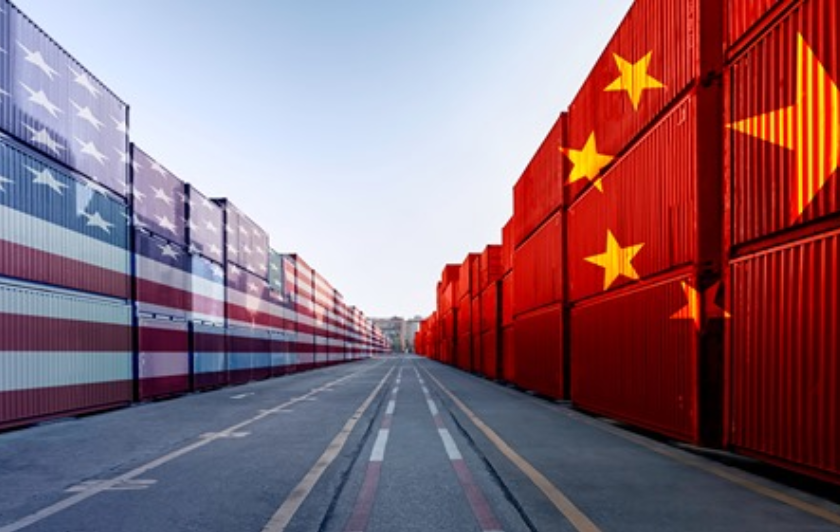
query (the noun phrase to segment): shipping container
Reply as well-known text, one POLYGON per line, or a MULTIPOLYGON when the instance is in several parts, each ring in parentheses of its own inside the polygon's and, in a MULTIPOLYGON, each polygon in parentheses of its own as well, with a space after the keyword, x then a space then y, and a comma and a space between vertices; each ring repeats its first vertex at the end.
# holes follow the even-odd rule
POLYGON ((189 330, 187 322, 150 318, 140 318, 137 323, 138 344, 137 367, 137 400, 146 400, 186 393, 190 390, 191 380, 191 368, 189 344, 189 330))
POLYGON ((567 145, 565 136, 567 115, 563 113, 559 117, 538 149, 514 187, 513 241, 518 247, 538 228, 564 204, 564 189, 563 184, 566 173, 566 159, 560 150, 567 145))
POLYGON ((499 290, 501 283, 498 281, 492 283, 481 293, 480 300, 480 321, 478 329, 481 333, 497 329, 500 325, 499 315, 498 311, 499 307, 499 290))
POLYGON ((691 264, 700 264, 718 276, 722 261, 722 208, 720 159, 716 157, 720 143, 719 119, 711 114, 717 109, 714 89, 708 88, 699 93, 691 93, 609 170, 603 178, 603 192, 591 188, 569 209, 568 262, 570 301, 577 301, 691 264))
POLYGON ((226 272, 223 266, 201 255, 191 254, 189 295, 191 300, 190 307, 190 320, 224 326, 226 314, 226 272))
POLYGON ((229 200, 225 198, 221 198, 212 200, 224 209, 226 248, 226 261, 232 263, 245 270, 264 279, 268 279, 268 255, 270 248, 268 234, 246 214, 229 200))
POLYGON ((459 299, 459 290, 460 265, 448 264, 445 267, 441 277, 441 290, 438 295, 438 312, 443 313, 455 307, 459 299))
POLYGON ((131 194, 135 228, 144 230, 156 234, 181 246, 187 246, 187 229, 186 208, 187 200, 185 183, 132 143, 131 148, 131 194))
POLYGON ((217 324, 195 322, 190 324, 193 365, 193 389, 199 390, 226 386, 229 382, 226 339, 226 328, 217 324))
POLYGON ((516 348, 515 327, 512 322, 511 325, 503 327, 501 330, 502 339, 500 343, 502 350, 501 357, 502 361, 501 365, 502 375, 502 379, 507 382, 514 382, 516 378, 516 374, 517 370, 516 365, 516 348))
POLYGON ((840 184, 837 177, 837 169, 840 162, 840 99, 836 80, 840 79, 840 35, 836 29, 840 19, 840 9, 834 0, 811 0, 801 2, 746 50, 727 70, 727 181, 729 185, 730 243, 737 255, 803 237, 803 232, 814 232, 814 224, 827 221, 840 225, 840 184))
POLYGON ((68 291, 48 289, 31 284, 0 280, 0 428, 32 423, 50 418, 111 408, 129 403, 132 399, 132 348, 131 307, 123 301, 85 295, 68 291))
POLYGON ((501 282, 501 292, 500 294, 501 302, 500 306, 501 310, 501 324, 503 327, 507 327, 513 324, 514 314, 513 310, 514 306, 514 283, 515 273, 512 270, 502 277, 501 282))
POLYGON ((273 320, 270 310, 271 300, 271 293, 267 281, 256 275, 240 268, 234 264, 229 263, 227 269, 226 309, 228 326, 269 328, 273 320))
POLYGON ((499 378, 499 329, 492 329, 481 333, 480 355, 480 371, 486 378, 495 380, 499 378))
POLYGON ((797 3, 793 0, 727 0, 726 11, 727 30, 726 45, 730 52, 734 51, 736 45, 743 44, 765 31, 769 24, 786 8, 797 3))
POLYGON ((515 247, 513 232, 514 222, 513 218, 510 218, 504 226, 502 230, 501 250, 500 251, 502 276, 513 268, 513 255, 515 247))
POLYGON ((576 305, 571 312, 571 354, 572 369, 571 398, 577 407, 629 423, 683 441, 717 445, 721 421, 721 362, 720 341, 703 343, 703 338, 722 326, 723 311, 709 295, 716 295, 717 284, 705 289, 698 286, 697 277, 688 271, 638 285, 576 305))
POLYGON ((564 382, 565 377, 564 366, 564 344, 566 333, 564 326, 564 307, 562 303, 542 308, 538 310, 517 316, 514 321, 514 345, 516 359, 513 382, 520 387, 556 399, 565 399, 567 394, 564 382))
POLYGON ((135 229, 134 233, 135 259, 134 296, 137 311, 144 314, 181 318, 185 318, 190 314, 193 299, 191 274, 192 258, 185 248, 144 231, 135 229))
POLYGON ((513 312, 514 316, 563 301, 564 295, 564 278, 566 274, 563 262, 563 247, 565 215, 564 211, 559 211, 534 232, 530 238, 514 251, 514 289, 513 312))
POLYGON ((502 248, 498 245, 487 245, 480 258, 478 290, 483 290, 496 281, 501 278, 503 272, 501 254, 502 248))
POLYGON ((125 203, 94 183, 59 166, 7 139, 0 139, 0 254, 0 275, 13 278, 125 299, 129 299, 131 290, 128 219, 128 210, 125 203))
POLYGON ((571 203, 591 184, 599 191, 606 187, 597 181, 604 170, 652 124, 691 88, 705 86, 722 69, 723 0, 688 0, 680 2, 669 0, 636 0, 632 6, 568 109, 567 144, 564 151, 568 159, 567 203, 571 203))
POLYGON ((189 248, 192 253, 199 254, 217 263, 224 263, 225 232, 224 209, 199 191, 192 184, 187 184, 186 189, 189 202, 189 208, 187 229, 189 248))
POLYGON ((840 232, 835 231, 737 259, 731 265, 731 316, 727 329, 730 419, 727 427, 729 442, 735 450, 835 482, 840 480, 840 334, 840 232))
POLYGON ((260 329, 228 326, 226 330, 230 384, 239 384, 255 380, 265 379, 271 376, 272 349, 270 332, 264 329, 260 329))
POLYGON ((469 253, 461 265, 459 273, 457 288, 457 299, 459 301, 465 297, 471 297, 476 291, 477 279, 473 279, 474 267, 474 262, 478 260, 480 255, 476 253, 469 253))
POLYGON ((98 184, 123 197, 128 194, 128 106, 13 5, 5 0, 0 0, 3 13, 0 20, 0 96, 0 128, 49 157, 83 174, 98 184))

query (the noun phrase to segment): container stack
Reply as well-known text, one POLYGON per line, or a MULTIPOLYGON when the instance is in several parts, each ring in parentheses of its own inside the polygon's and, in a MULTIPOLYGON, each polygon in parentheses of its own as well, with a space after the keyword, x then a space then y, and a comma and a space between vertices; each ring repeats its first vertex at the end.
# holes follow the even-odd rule
POLYGON ((514 282, 513 267, 513 253, 515 248, 513 234, 513 219, 511 218, 502 229, 502 242, 500 250, 501 256, 501 268, 502 272, 500 282, 501 290, 496 294, 499 299, 498 305, 501 310, 499 334, 501 338, 499 358, 501 358, 501 376, 504 381, 513 382, 516 375, 516 362, 513 307, 514 282))
POLYGON ((473 312, 479 314, 476 338, 480 339, 478 347, 477 365, 474 370, 490 379, 497 379, 501 374, 500 362, 501 340, 499 333, 500 324, 499 293, 501 289, 500 281, 502 273, 501 246, 497 245, 487 245, 479 260, 478 287, 479 295, 476 299, 478 303, 478 310, 473 312))
POLYGON ((131 293, 128 188, 128 107, 12 4, 0 0, 0 153, 0 376, 0 426, 12 425, 22 419, 43 418, 112 407, 131 401, 133 392, 131 293))
POLYGON ((475 253, 469 253, 459 267, 456 300, 457 316, 455 342, 455 366, 468 372, 473 370, 473 323, 472 319, 474 284, 473 276, 474 270, 474 264, 478 259, 479 255, 475 253))
POLYGON ((728 290, 727 308, 731 314, 726 343, 731 395, 727 437, 731 446, 739 451, 830 480, 840 478, 840 365, 837 358, 840 351, 840 183, 836 174, 840 157, 840 71, 837 2, 829 0, 729 2, 726 79, 727 206, 728 290))

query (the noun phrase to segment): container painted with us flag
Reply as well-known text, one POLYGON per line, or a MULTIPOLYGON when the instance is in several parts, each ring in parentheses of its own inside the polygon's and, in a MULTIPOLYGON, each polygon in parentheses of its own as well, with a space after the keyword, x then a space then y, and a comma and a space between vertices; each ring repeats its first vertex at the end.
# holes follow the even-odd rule
POLYGON ((183 321, 155 318, 140 318, 137 323, 138 331, 138 343, 137 380, 138 400, 146 400, 186 393, 190 390, 191 380, 190 369, 189 326, 187 322, 183 321))
POLYGON ((222 325, 198 322, 191 322, 190 329, 193 363, 192 384, 193 389, 199 390, 226 386, 229 382, 228 362, 229 356, 227 346, 226 328, 222 325))
POLYGON ((160 236, 182 247, 187 245, 187 229, 186 208, 187 200, 185 183, 179 179, 162 165, 147 154, 135 144, 131 144, 131 195, 135 227, 160 236))
POLYGON ((264 279, 268 279, 269 255, 270 246, 268 234, 245 213, 228 199, 222 198, 213 200, 224 209, 225 217, 225 237, 226 243, 225 250, 226 262, 235 264, 245 270, 264 279))
POLYGON ((223 263, 225 259, 225 221, 223 208, 203 194, 191 184, 187 182, 186 187, 188 202, 188 220, 187 227, 188 245, 191 253, 199 254, 219 264, 223 263))
POLYGON ((158 236, 139 229, 134 229, 134 258, 135 262, 134 291, 135 304, 139 313, 184 319, 192 312, 192 261, 187 249, 158 236))
POLYGON ((0 48, 5 52, 0 54, 0 129, 52 159, 60 162, 122 197, 128 195, 128 106, 19 10, 6 0, 0 0, 0 48))
POLYGON ((128 300, 131 291, 128 210, 125 201, 93 182, 51 161, 9 138, 0 139, 0 275, 128 300))

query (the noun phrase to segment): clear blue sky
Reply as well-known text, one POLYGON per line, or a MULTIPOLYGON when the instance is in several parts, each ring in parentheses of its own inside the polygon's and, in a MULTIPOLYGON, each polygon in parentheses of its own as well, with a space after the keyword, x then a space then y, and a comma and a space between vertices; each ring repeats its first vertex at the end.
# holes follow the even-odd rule
POLYGON ((413 0, 255 0, 240 2, 209 0, 15 0, 16 4, 131 106, 131 138, 166 167, 207 194, 228 197, 271 233, 273 249, 300 253, 354 304, 373 316, 428 314, 434 309, 435 285, 445 262, 461 262, 467 253, 501 241, 500 230, 512 213, 512 187, 561 110, 567 107, 630 5, 631 0, 413 0))

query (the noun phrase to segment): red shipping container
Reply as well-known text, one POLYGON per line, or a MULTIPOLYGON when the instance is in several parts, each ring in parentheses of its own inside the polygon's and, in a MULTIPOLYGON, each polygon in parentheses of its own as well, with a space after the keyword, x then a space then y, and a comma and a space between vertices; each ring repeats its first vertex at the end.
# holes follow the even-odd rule
POLYGON ((478 260, 480 255, 475 253, 469 253, 461 265, 459 276, 457 297, 459 300, 467 296, 472 296, 476 290, 477 279, 473 279, 474 267, 474 263, 478 260))
POLYGON ((514 263, 515 277, 513 309, 514 316, 548 305, 563 301, 564 269, 563 265, 564 211, 556 213, 514 252, 514 263))
POLYGON ((501 367, 502 375, 502 379, 507 382, 514 382, 516 375, 516 361, 515 326, 512 324, 501 329, 502 339, 500 343, 502 351, 501 356, 502 362, 501 367))
POLYGON ((449 264, 444 269, 441 281, 441 291, 438 297, 438 312, 442 313, 455 307, 458 300, 459 286, 460 265, 449 264))
POLYGON ((481 333, 481 360, 480 373, 489 379, 499 379, 499 361, 498 356, 499 352, 498 339, 498 329, 492 329, 481 333))
POLYGON ((731 48, 743 39, 746 39, 757 33, 761 33, 777 14, 787 7, 795 3, 793 0, 727 0, 726 12, 727 30, 727 48, 731 48))
MULTIPOLYGON (((840 19, 840 8, 835 0, 811 0, 800 4, 730 66, 727 72, 728 172, 731 218, 731 245, 740 246, 831 216, 836 217, 840 209, 840 183, 836 174, 840 160, 840 93, 836 80, 840 79, 840 34, 837 30, 840 19)), ((759 245, 765 247, 775 243, 767 242, 759 245)))
POLYGON ((730 419, 728 426, 730 443, 736 450, 836 482, 840 481, 840 332, 840 232, 836 231, 737 260, 731 264, 731 285, 732 315, 727 332, 727 363, 730 373, 730 419))
POLYGON ((471 336, 468 334, 459 334, 455 347, 456 357, 454 362, 454 366, 464 371, 471 372, 473 368, 472 359, 472 347, 471 336))
POLYGON ((566 159, 560 151, 566 144, 565 133, 567 116, 563 112, 553 126, 514 187, 513 241, 517 247, 548 218, 563 205, 564 188, 563 183, 566 172, 566 159))
POLYGON ((514 221, 512 217, 505 225, 502 230, 501 259, 501 263, 502 275, 513 268, 513 254, 515 248, 513 234, 513 227, 514 221))
POLYGON ((478 329, 482 333, 492 330, 496 330, 499 325, 498 302, 499 290, 500 282, 494 282, 487 287, 481 294, 480 299, 480 304, 481 308, 480 315, 480 325, 478 329))
POLYGON ((566 154, 569 161, 566 183, 567 205, 571 203, 591 183, 596 182, 603 169, 608 166, 651 124, 677 99, 693 85, 698 85, 705 74, 721 70, 722 62, 723 23, 722 0, 636 0, 569 108, 566 154))
POLYGON ((576 301, 690 264, 703 264, 712 271, 718 271, 721 261, 722 209, 720 161, 715 155, 719 153, 720 123, 712 114, 717 108, 714 90, 706 89, 688 96, 618 162, 602 179, 603 192, 591 188, 569 211, 568 256, 570 300, 576 301))
POLYGON ((523 388, 556 399, 565 398, 566 394, 564 383, 564 349, 563 304, 558 304, 516 317, 514 331, 516 359, 514 378, 514 383, 523 388))
POLYGON ((502 268, 501 253, 501 246, 497 245, 487 245, 480 258, 479 276, 478 291, 484 290, 487 286, 496 281, 500 278, 503 272, 502 268))
POLYGON ((701 351, 702 332, 707 335, 716 328, 720 331, 723 310, 715 304, 719 284, 704 291, 697 290, 696 276, 679 274, 664 281, 638 286, 579 304, 571 312, 571 359, 573 365, 571 395, 576 406, 685 441, 716 444, 721 420, 720 373, 719 369, 721 354, 711 341, 701 351))
POLYGON ((471 309, 471 324, 470 333, 472 345, 471 348, 473 367, 473 371, 480 371, 481 367, 480 368, 481 339, 480 335, 481 329, 481 297, 476 297, 472 298, 471 309))
POLYGON ((514 280, 515 276, 512 270, 501 279, 501 291, 500 295, 501 299, 501 324, 503 327, 507 327, 513 324, 514 312, 513 313, 514 301, 514 280))

